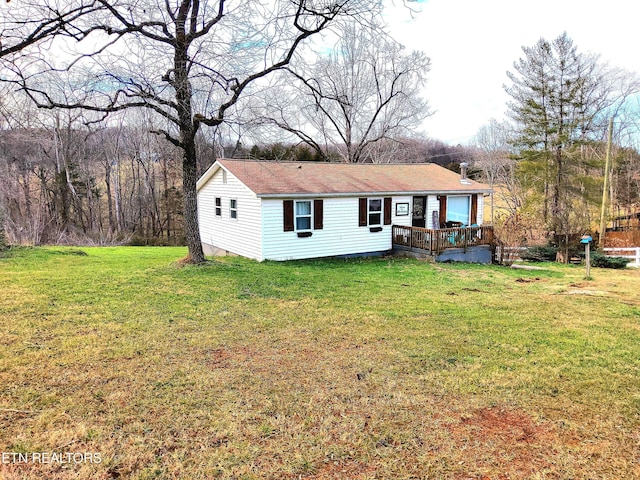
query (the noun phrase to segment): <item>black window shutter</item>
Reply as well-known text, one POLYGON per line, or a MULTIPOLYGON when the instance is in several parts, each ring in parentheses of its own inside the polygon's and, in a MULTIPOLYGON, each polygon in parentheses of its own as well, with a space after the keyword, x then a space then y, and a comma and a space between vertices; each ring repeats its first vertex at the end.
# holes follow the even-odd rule
POLYGON ((367 198, 359 198, 359 226, 366 226, 368 225, 367 216, 367 198))
POLYGON ((439 221, 442 227, 445 223, 447 214, 446 210, 447 202, 447 198, 444 194, 439 197, 439 221))
POLYGON ((314 224, 313 226, 314 230, 319 230, 323 229, 323 200, 319 199, 320 200, 314 200, 314 224))
POLYGON ((477 194, 472 194, 471 199, 471 204, 470 221, 470 225, 477 224, 478 196, 477 194))
POLYGON ((283 217, 284 231, 294 231, 294 205, 293 200, 284 200, 283 203, 283 217))
POLYGON ((392 222, 392 198, 388 197, 384 197, 384 225, 390 225, 392 222))

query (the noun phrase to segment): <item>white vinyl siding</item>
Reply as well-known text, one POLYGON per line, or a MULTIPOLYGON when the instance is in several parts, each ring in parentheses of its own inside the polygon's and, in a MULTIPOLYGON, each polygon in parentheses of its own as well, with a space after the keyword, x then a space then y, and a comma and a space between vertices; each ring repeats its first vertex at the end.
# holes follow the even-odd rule
POLYGON ((392 225, 411 226, 412 222, 412 215, 413 197, 409 196, 397 196, 392 198, 392 225), (396 203, 407 204, 409 205, 409 215, 396 216, 396 203))
POLYGON ((233 253, 262 261, 261 216, 260 199, 233 175, 229 173, 223 176, 224 171, 220 168, 198 192, 198 211, 201 239, 203 243, 233 253), (216 216, 216 197, 221 198, 222 207, 221 216, 216 216), (234 211, 237 218, 231 218, 234 211), (235 207, 230 201, 235 199, 235 207))
MULTIPOLYGON (((373 233, 367 228, 358 228, 359 198, 323 198, 323 215, 324 225, 322 230, 313 230, 311 236, 304 238, 298 237, 296 232, 283 232, 283 201, 278 199, 263 199, 263 253, 265 259, 276 260, 289 260, 387 251, 391 249, 391 225, 381 225, 382 231, 373 233)), ((409 203, 412 197, 392 197, 392 223, 410 226, 411 216, 395 217, 395 203, 409 203)))
POLYGON ((440 206, 439 201, 437 195, 429 195, 427 198, 427 205, 426 228, 435 229, 439 228, 439 211, 440 206), (436 223, 434 226, 433 219, 433 211, 438 212, 438 214, 436 217, 436 223))
POLYGON ((484 221, 484 198, 482 194, 478 194, 478 199, 477 206, 478 204, 477 219, 477 225, 483 225, 484 221))

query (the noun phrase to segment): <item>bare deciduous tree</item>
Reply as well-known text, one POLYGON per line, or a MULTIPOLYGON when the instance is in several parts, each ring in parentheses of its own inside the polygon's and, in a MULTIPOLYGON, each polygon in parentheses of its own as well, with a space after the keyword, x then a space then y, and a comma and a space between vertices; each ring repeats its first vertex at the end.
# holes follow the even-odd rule
POLYGON ((137 127, 129 127, 123 119, 120 124, 111 119, 111 126, 88 129, 78 111, 38 111, 29 101, 12 105, 11 110, 21 112, 20 118, 8 117, 7 128, 0 130, 0 201, 5 217, 6 236, 12 244, 110 244, 124 242, 174 244, 183 242, 182 223, 180 157, 178 150, 162 137, 150 133, 149 119, 142 115, 129 119, 129 123, 140 123, 137 127))
POLYGON ((337 150, 345 162, 389 162, 379 144, 395 148, 392 142, 383 141, 405 136, 418 128, 423 120, 431 114, 428 104, 421 96, 430 66, 430 59, 421 51, 406 52, 404 47, 379 31, 358 28, 352 23, 344 26, 339 32, 339 40, 331 52, 320 55, 314 62, 306 61, 298 62, 287 69, 288 76, 283 75, 282 83, 291 83, 290 76, 298 81, 294 85, 276 87, 266 102, 264 120, 290 133, 322 155, 337 150))
POLYGON ((501 206, 507 209, 509 215, 515 215, 522 203, 520 198, 521 192, 517 180, 514 174, 515 162, 512 158, 511 148, 509 144, 510 126, 506 123, 501 123, 492 118, 489 123, 481 127, 472 142, 476 148, 474 155, 474 168, 480 170, 484 181, 488 183, 492 189, 491 198, 491 222, 494 223, 495 215, 494 197, 496 188, 501 206))
MULTIPOLYGON (((94 10, 94 1, 72 0, 62 4, 25 1, 18 4, 8 1, 0 6, 0 68, 6 67, 25 50, 35 48, 57 36, 74 36, 68 27, 83 16, 94 10)), ((0 244, 4 245, 6 241, 5 222, 7 215, 7 208, 0 197, 0 244)), ((0 74, 0 81, 5 75, 0 74)))
MULTIPOLYGON (((274 0, 266 2, 247 0, 236 3, 219 0, 140 1, 134 0, 94 0, 90 13, 65 23, 64 31, 75 39, 78 43, 58 42, 51 46, 65 53, 54 58, 46 51, 32 52, 28 62, 15 64, 20 85, 39 106, 47 108, 83 109, 106 114, 132 108, 146 108, 164 119, 167 128, 155 130, 183 151, 183 187, 185 232, 190 262, 199 263, 204 261, 197 220, 196 184, 197 172, 196 136, 201 125, 217 126, 223 123, 232 108, 250 86, 290 63, 294 54, 306 40, 323 31, 343 17, 371 15, 378 4, 368 0, 274 0), (64 75, 77 84, 73 98, 58 98, 42 81, 44 73, 64 75)), ((54 3, 43 0, 35 3, 50 6, 54 3)))

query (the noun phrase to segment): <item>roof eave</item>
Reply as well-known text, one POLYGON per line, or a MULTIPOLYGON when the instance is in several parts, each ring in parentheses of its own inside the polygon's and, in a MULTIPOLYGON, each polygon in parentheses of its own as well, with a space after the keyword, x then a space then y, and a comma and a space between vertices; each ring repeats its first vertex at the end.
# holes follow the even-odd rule
POLYGON ((475 189, 455 190, 450 190, 409 191, 373 192, 332 192, 328 193, 318 192, 296 193, 258 193, 255 195, 259 198, 269 199, 314 198, 320 197, 325 198, 367 197, 410 196, 445 195, 484 194, 489 195, 492 189, 475 189))
POLYGON ((223 168, 221 164, 217 161, 210 166, 196 182, 196 192, 198 192, 201 188, 205 186, 213 175, 221 168, 223 168))

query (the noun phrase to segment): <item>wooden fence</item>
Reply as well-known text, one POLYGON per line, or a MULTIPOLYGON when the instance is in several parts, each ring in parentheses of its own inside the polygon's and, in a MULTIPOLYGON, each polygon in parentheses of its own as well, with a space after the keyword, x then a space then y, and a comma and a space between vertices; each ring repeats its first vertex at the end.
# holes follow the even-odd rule
POLYGON ((626 248, 604 248, 604 252, 607 256, 611 256, 622 257, 629 259, 629 264, 626 266, 633 267, 640 267, 640 247, 630 247, 626 248))
POLYGON ((493 245, 494 239, 493 226, 481 226, 458 228, 448 228, 435 230, 418 227, 393 225, 392 228, 392 240, 393 244, 413 250, 414 249, 428 251, 435 256, 448 248, 467 248, 482 245, 493 245))
POLYGON ((636 228, 622 231, 613 231, 607 230, 604 241, 605 244, 605 248, 623 248, 627 247, 634 248, 640 244, 640 229, 634 229, 636 228))

